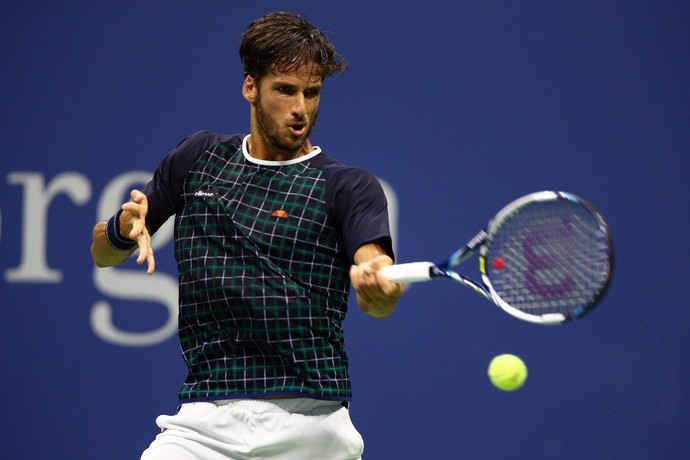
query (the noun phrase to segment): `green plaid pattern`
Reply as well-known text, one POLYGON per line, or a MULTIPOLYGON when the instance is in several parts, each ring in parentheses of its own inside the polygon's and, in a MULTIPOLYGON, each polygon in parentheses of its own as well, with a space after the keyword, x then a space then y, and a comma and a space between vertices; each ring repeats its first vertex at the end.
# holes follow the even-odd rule
POLYGON ((176 215, 175 250, 180 280, 180 342, 190 372, 179 394, 182 400, 206 400, 279 394, 291 394, 328 399, 347 400, 351 395, 343 337, 342 324, 347 310, 349 259, 345 256, 341 236, 331 221, 326 204, 326 182, 322 171, 310 160, 294 164, 267 166, 254 164, 244 158, 240 143, 221 143, 208 150, 198 158, 184 185, 184 206, 176 215))

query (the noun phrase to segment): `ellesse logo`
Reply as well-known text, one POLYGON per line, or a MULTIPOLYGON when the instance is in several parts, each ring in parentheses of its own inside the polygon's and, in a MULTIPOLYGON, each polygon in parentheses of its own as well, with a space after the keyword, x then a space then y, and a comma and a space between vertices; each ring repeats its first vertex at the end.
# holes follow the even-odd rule
POLYGON ((209 191, 205 191, 199 190, 194 193, 195 198, 196 197, 213 197, 214 195, 214 193, 209 191))
POLYGON ((285 211, 281 209, 274 211, 271 215, 271 216, 281 218, 287 219, 289 217, 286 211, 285 211))

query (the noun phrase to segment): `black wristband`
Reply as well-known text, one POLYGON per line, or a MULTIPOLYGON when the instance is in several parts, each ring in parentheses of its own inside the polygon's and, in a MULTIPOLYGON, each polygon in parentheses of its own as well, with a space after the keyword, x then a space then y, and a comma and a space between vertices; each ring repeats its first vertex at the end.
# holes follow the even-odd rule
POLYGON ((120 210, 109 219, 106 225, 106 237, 109 243, 113 248, 124 251, 130 250, 136 245, 136 241, 131 239, 122 237, 119 230, 119 221, 120 215, 124 211, 120 210))

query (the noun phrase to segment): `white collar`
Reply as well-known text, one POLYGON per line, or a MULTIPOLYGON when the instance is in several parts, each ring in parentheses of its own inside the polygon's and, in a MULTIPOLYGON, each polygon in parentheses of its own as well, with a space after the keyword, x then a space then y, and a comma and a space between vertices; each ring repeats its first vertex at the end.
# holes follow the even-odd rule
POLYGON ((278 166, 294 164, 302 162, 310 159, 321 153, 321 148, 318 146, 314 146, 314 150, 305 155, 293 159, 282 161, 275 161, 263 160, 255 158, 251 156, 248 150, 247 144, 250 134, 244 137, 242 144, 242 151, 245 158, 249 162, 261 165, 268 166, 278 166))

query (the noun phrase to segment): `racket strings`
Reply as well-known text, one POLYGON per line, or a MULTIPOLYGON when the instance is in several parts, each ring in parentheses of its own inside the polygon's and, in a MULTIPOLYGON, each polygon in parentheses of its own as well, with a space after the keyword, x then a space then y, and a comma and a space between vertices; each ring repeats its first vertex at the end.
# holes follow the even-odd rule
POLYGON ((507 304, 526 313, 538 315, 553 313, 578 314, 577 310, 594 304, 605 288, 611 268, 609 240, 605 225, 587 208, 569 201, 560 200, 527 206, 507 217, 505 221, 498 223, 490 242, 487 269, 487 276, 494 291, 507 304), (506 264, 499 269, 493 266, 490 259, 501 258, 506 264))

